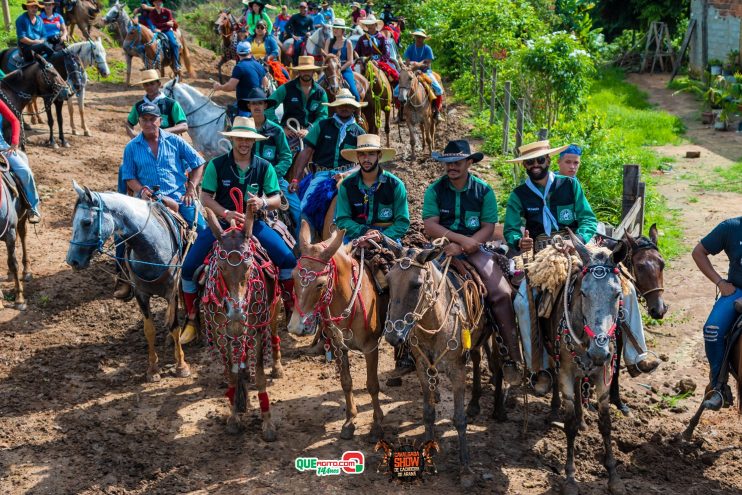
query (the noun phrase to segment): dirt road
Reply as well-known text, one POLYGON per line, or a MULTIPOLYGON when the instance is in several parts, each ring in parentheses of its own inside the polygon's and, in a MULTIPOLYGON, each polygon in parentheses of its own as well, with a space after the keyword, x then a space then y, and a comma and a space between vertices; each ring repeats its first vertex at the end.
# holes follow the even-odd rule
MULTIPOLYGON (((260 440, 258 413, 254 410, 246 415, 247 431, 232 437, 223 431, 227 408, 218 364, 206 349, 193 344, 185 350, 193 372, 187 380, 174 377, 171 343, 160 334, 158 342, 161 363, 167 365, 161 383, 145 383, 146 349, 140 314, 134 303, 122 303, 111 299, 112 277, 96 267, 74 274, 65 264, 73 203, 72 179, 98 190, 114 188, 117 168, 127 139, 122 126, 130 105, 139 98, 139 91, 93 81, 89 93, 91 138, 71 137, 72 148, 53 151, 39 145, 44 133, 32 134, 29 153, 44 200, 44 221, 29 239, 35 279, 28 284, 29 308, 24 312, 4 308, 0 314, 0 490, 7 494, 126 493, 330 493, 399 491, 374 469, 380 458, 364 439, 371 422, 370 400, 364 389, 365 365, 358 356, 352 362, 359 414, 355 440, 338 440, 344 414, 344 400, 334 366, 300 352, 309 342, 283 334, 286 377, 272 382, 269 391, 280 440, 269 445, 260 440), (323 478, 295 470, 294 459, 304 455, 334 460, 347 450, 361 450, 366 456, 366 470, 361 475, 323 478)), ((742 486, 741 422, 730 409, 706 416, 693 443, 674 440, 700 399, 699 393, 670 412, 660 400, 681 377, 691 377, 702 388, 705 381, 700 326, 713 298, 713 290, 691 266, 687 256, 673 262, 666 276, 667 298, 672 307, 664 324, 650 328, 652 349, 668 356, 668 362, 654 375, 635 380, 625 379, 625 397, 634 409, 631 417, 613 416, 620 473, 632 493, 740 493, 742 486)), ((491 419, 492 395, 485 395, 481 416, 470 425, 468 434, 479 493, 547 494, 561 485, 565 455, 564 432, 544 424, 548 404, 531 398, 528 434, 521 436, 523 397, 519 390, 510 396, 510 420, 500 424, 491 419)), ((740 213, 740 196, 710 194, 694 205, 688 204, 689 191, 677 171, 683 167, 719 166, 721 159, 704 152, 701 162, 676 162, 676 172, 661 179, 662 189, 674 207, 683 208, 682 221, 690 244, 722 218, 740 213)), ((438 413, 442 452, 436 459, 439 474, 403 491, 413 493, 459 493, 457 474, 458 449, 453 425, 451 389, 444 379, 438 413)), ((417 440, 422 435, 419 385, 407 378, 402 388, 381 387, 387 438, 417 440)), ((578 439, 577 468, 583 494, 605 494, 606 480, 595 414, 588 414, 589 430, 578 439)), ((399 162, 394 170, 409 186, 413 212, 419 211, 423 189, 439 172, 434 162, 399 162)), ((449 135, 440 134, 438 140, 465 136, 468 130, 458 114, 449 135)), ((393 366, 390 348, 384 344, 381 371, 382 384, 393 366)), ((205 87, 212 61, 200 51, 200 87, 205 87)), ((683 152, 678 146, 659 150, 670 155, 683 152)), ((157 304, 158 324, 163 324, 163 304, 157 304)), ((2 288, 12 294, 12 284, 4 282, 2 288)))

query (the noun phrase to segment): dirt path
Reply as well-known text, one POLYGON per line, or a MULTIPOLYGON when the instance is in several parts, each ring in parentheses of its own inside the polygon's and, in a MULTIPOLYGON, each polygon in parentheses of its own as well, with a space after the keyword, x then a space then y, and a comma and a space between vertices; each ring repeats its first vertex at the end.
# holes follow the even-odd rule
MULTIPOLYGON (((359 412, 355 440, 337 440, 344 415, 344 400, 333 366, 299 351, 309 340, 283 335, 286 376, 268 388, 280 439, 271 445, 260 441, 258 414, 253 410, 246 415, 247 431, 237 436, 226 435, 223 422, 227 409, 220 378, 220 367, 206 349, 192 345, 185 350, 194 374, 186 379, 174 378, 171 342, 159 335, 160 362, 166 366, 161 383, 145 383, 146 348, 140 316, 135 304, 111 300, 112 277, 97 268, 74 274, 64 263, 75 196, 70 186, 73 178, 93 189, 112 189, 126 139, 122 126, 130 105, 139 98, 139 91, 93 81, 89 93, 91 138, 71 137, 72 148, 52 151, 38 145, 44 133, 32 135, 29 153, 44 199, 44 221, 30 240, 35 279, 28 285, 29 309, 22 313, 10 308, 0 312, 0 492, 9 494, 126 493, 331 493, 397 491, 375 470, 379 457, 364 439, 371 422, 370 400, 364 388, 365 368, 361 358, 353 358, 353 375, 359 412), (302 456, 336 459, 346 450, 362 450, 367 457, 366 470, 362 475, 326 479, 295 471, 294 458, 302 456)), ((667 323, 653 329, 654 348, 670 357, 661 372, 641 380, 623 380, 635 413, 630 417, 615 416, 615 435, 620 473, 633 493, 738 493, 742 490, 739 422, 730 410, 707 416, 694 444, 672 440, 690 413, 671 413, 656 404, 659 396, 638 384, 648 383, 664 394, 681 376, 691 376, 700 386, 703 382, 699 324, 710 303, 711 290, 682 259, 674 263, 666 279, 671 310, 667 323)), ((476 492, 542 494, 561 484, 565 445, 563 431, 544 425, 548 403, 531 399, 529 431, 521 438, 522 398, 518 390, 510 399, 510 421, 498 424, 488 417, 492 410, 491 394, 485 394, 481 416, 468 427, 472 465, 479 478, 476 492)), ((422 434, 419 384, 408 378, 401 389, 381 388, 387 438, 416 440, 422 434)), ((440 473, 421 486, 404 489, 411 493, 458 493, 456 434, 451 421, 452 401, 449 385, 444 380, 438 414, 442 451, 436 461, 440 473)), ((578 439, 577 468, 583 494, 603 494, 606 486, 601 443, 594 415, 588 414, 589 430, 578 439)), ((393 170, 409 184, 412 212, 419 211, 424 188, 439 172, 434 161, 408 162, 401 160, 393 170)), ((715 196, 695 216, 684 216, 690 243, 741 203, 727 206, 715 196)), ((678 207, 687 194, 676 174, 663 180, 663 189, 678 207)), ((447 139, 467 136, 461 109, 449 130, 438 135, 439 147, 447 139)), ((206 87, 213 61, 209 53, 198 54, 199 86, 206 87)), ((393 365, 390 347, 382 345, 381 373, 382 385, 393 365)), ((157 304, 158 324, 162 324, 163 304, 157 304)), ((12 286, 4 281, 2 288, 9 292, 12 286)), ((698 394, 687 405, 696 406, 698 394)))

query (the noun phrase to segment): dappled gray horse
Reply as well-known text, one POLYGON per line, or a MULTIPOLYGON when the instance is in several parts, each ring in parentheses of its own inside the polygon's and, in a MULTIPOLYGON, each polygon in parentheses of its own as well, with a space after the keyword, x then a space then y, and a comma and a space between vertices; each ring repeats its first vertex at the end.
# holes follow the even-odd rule
POLYGON ((184 243, 171 215, 162 204, 111 192, 93 192, 72 182, 78 198, 73 215, 72 236, 66 259, 67 264, 76 270, 87 269, 94 252, 108 253, 103 244, 116 233, 126 245, 127 252, 123 260, 115 261, 127 265, 136 300, 144 317, 144 330, 148 345, 149 364, 146 374, 148 381, 160 381, 158 358, 155 347, 156 330, 150 308, 150 297, 157 296, 167 299, 166 325, 173 339, 177 376, 184 377, 190 376, 190 369, 185 360, 180 341, 180 329, 177 316, 179 277, 180 252, 184 243))
MULTIPOLYGON (((110 70, 107 64, 105 48, 103 46, 100 37, 86 41, 79 42, 68 46, 66 49, 69 53, 76 55, 81 61, 84 68, 95 66, 100 76, 104 78, 110 76, 110 70)), ((85 82, 76 94, 77 98, 77 103, 84 135, 89 137, 91 134, 85 122, 84 101, 86 92, 87 74, 83 72, 85 82)), ((74 115, 72 99, 68 99, 69 120, 73 135, 78 135, 74 120, 74 115)))

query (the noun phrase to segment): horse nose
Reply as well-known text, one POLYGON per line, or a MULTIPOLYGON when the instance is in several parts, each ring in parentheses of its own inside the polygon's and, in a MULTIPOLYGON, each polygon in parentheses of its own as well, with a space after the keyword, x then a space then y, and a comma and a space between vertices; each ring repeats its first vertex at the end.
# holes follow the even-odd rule
POLYGON ((668 309, 667 305, 663 301, 659 301, 656 305, 651 306, 649 309, 649 313, 651 317, 658 320, 663 318, 666 313, 668 309))
POLYGON ((404 343, 404 339, 402 335, 396 332, 389 332, 388 334, 387 332, 385 338, 388 343, 395 347, 396 347, 404 343))
POLYGON ((594 365, 598 366, 602 365, 610 359, 611 355, 608 345, 602 346, 599 345, 592 341, 588 350, 588 356, 594 365))

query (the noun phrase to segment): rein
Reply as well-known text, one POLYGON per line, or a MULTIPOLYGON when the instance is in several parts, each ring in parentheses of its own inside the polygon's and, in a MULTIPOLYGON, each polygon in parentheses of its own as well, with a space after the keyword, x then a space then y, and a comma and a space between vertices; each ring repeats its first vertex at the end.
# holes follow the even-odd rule
MULTIPOLYGON (((632 258, 634 253, 644 250, 655 250, 659 255, 659 249, 657 245, 650 241, 646 241, 637 246, 636 249, 632 249, 629 254, 628 259, 629 266, 627 267, 631 273, 628 277, 636 288, 636 279, 634 266, 632 258)), ((656 292, 664 292, 664 287, 658 286, 638 294, 640 298, 646 302, 646 295, 656 292)))

